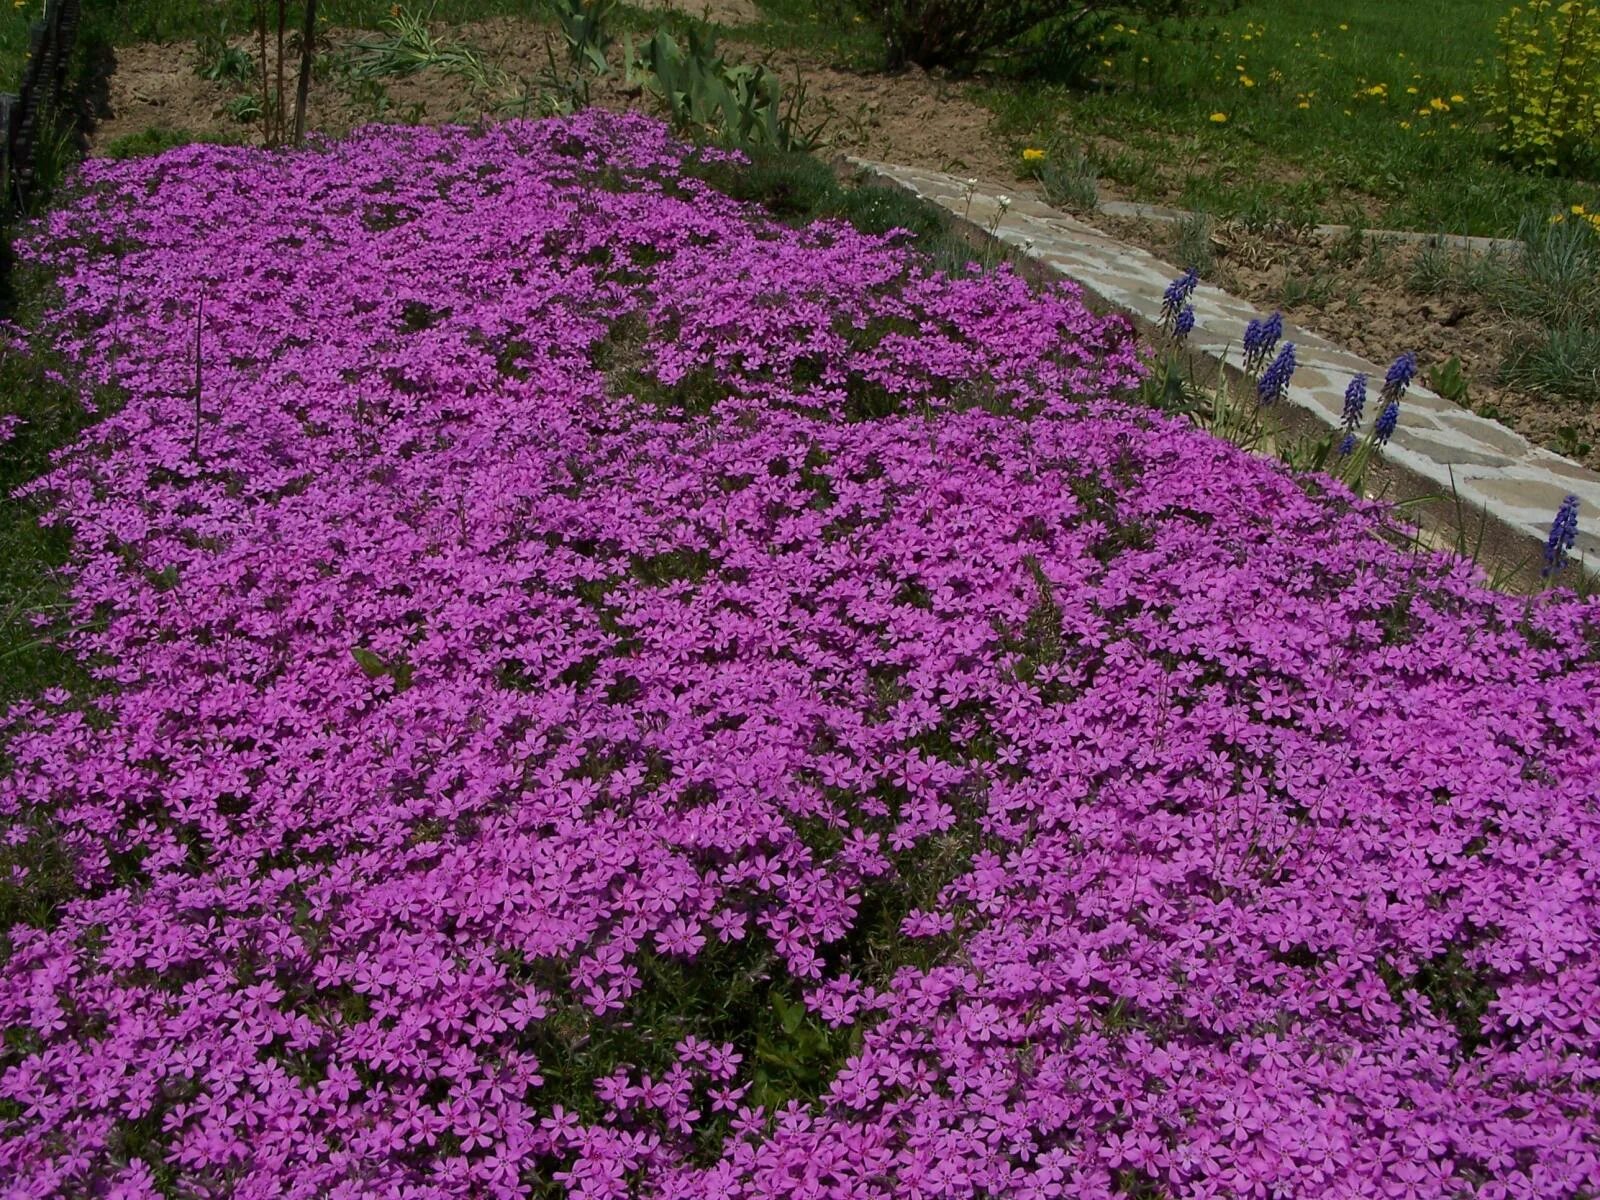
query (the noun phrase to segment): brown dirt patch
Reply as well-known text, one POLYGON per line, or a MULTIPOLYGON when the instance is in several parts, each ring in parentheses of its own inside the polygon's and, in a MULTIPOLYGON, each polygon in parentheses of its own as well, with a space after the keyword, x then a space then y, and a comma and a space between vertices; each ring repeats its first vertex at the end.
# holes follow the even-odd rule
POLYGON ((754 0, 628 0, 632 7, 652 11, 667 11, 678 12, 715 23, 728 26, 755 24, 761 20, 761 14, 754 0))
MULTIPOLYGON (((729 40, 722 47, 731 60, 766 63, 792 88, 799 79, 806 90, 805 123, 827 119, 819 149, 1009 181, 1015 179, 1015 163, 992 133, 990 112, 966 97, 960 87, 915 70, 892 76, 847 71, 801 53, 777 51, 729 40)), ((112 140, 158 126, 250 140, 255 128, 230 118, 225 106, 244 89, 199 78, 194 49, 186 44, 143 44, 119 49, 110 85, 109 114, 94 131, 91 150, 101 153, 112 140)), ((430 122, 475 118, 489 102, 457 78, 434 69, 406 78, 385 80, 381 108, 371 95, 359 100, 327 70, 310 89, 310 126, 333 134, 375 119, 430 122)), ((559 62, 564 52, 552 27, 532 21, 501 19, 467 25, 447 32, 477 48, 485 59, 516 81, 534 81, 547 71, 552 51, 559 62)), ((655 108, 655 99, 639 89, 627 89, 618 76, 594 82, 592 100, 609 108, 655 108)), ((720 20, 750 6, 748 0, 715 0, 713 14, 720 20)), ((335 53, 361 36, 338 31, 329 38, 335 53)), ((702 0, 661 0, 693 13, 702 0)), ((268 45, 269 73, 276 73, 273 47, 268 45)), ((254 53, 255 46, 240 40, 240 46, 254 53)))

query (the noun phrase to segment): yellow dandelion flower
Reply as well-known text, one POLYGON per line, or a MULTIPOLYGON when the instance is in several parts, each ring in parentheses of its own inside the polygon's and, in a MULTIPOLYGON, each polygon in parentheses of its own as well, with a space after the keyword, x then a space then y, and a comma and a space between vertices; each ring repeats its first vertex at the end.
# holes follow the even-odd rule
POLYGON ((1449 98, 1452 103, 1465 103, 1465 97, 1460 94, 1452 94, 1449 98))
POLYGON ((1022 156, 1025 162, 1037 162, 1043 160, 1046 156, 1046 152, 1042 149, 1029 147, 1022 150, 1022 156))
POLYGON ((1217 124, 1226 123, 1229 118, 1227 112, 1216 111, 1210 114, 1210 121, 1217 124))
POLYGON ((1254 86, 1254 81, 1247 75, 1242 75, 1239 80, 1240 84, 1246 88, 1250 88, 1254 86))
POLYGON ((1341 23, 1338 28, 1342 31, 1349 31, 1350 27, 1348 23, 1341 23))

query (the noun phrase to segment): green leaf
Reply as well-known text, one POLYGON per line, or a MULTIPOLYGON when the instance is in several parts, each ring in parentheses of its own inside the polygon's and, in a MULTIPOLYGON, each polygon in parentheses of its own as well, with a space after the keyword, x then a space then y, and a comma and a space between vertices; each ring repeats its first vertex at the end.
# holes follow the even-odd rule
POLYGON ((381 657, 371 650, 361 647, 354 647, 351 651, 352 656, 365 675, 372 680, 389 674, 388 665, 381 657))

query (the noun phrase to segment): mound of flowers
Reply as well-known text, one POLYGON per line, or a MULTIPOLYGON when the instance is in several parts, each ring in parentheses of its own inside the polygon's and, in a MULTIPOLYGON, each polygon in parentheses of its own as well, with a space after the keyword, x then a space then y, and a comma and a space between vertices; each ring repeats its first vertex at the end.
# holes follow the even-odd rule
POLYGON ((1600 1189, 1600 604, 1491 594, 1464 564, 1392 548, 1378 510, 1131 405, 1139 354, 1123 321, 1091 315, 1070 286, 1035 289, 1009 271, 935 274, 902 235, 783 225, 705 182, 728 164, 640 118, 587 116, 474 130, 373 129, 293 155, 203 146, 84 170, 82 192, 23 248, 60 279, 49 334, 95 384, 125 396, 37 487, 74 538, 72 645, 103 685, 87 696, 52 692, 9 713, 0 807, 16 864, 58 855, 71 882, 49 919, 10 928, 0 983, 0 1172, 6 1197, 1013 1197, 1584 1197, 1600 1189))

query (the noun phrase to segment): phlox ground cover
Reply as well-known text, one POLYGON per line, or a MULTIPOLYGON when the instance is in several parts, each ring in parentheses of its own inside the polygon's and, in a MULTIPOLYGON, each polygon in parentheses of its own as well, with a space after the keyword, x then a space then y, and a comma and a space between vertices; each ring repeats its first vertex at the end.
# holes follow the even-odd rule
POLYGON ((53 911, 11 928, 0 980, 0 1173, 5 1197, 1008 1197, 1574 1197, 1600 1190, 1600 605, 1555 592, 1533 600, 1490 593, 1463 562, 1392 549, 1374 507, 1133 405, 1141 352, 1121 319, 1092 315, 1070 285, 1034 288, 1008 270, 938 275, 903 237, 828 223, 792 229, 710 187, 727 156, 683 148, 647 119, 593 115, 472 130, 376 128, 289 155, 207 146, 83 170, 80 191, 22 249, 61 289, 42 335, 121 397, 33 489, 74 538, 72 648, 99 681, 83 695, 54 690, 9 712, 0 802, 17 890, 46 847, 72 870, 53 911))

